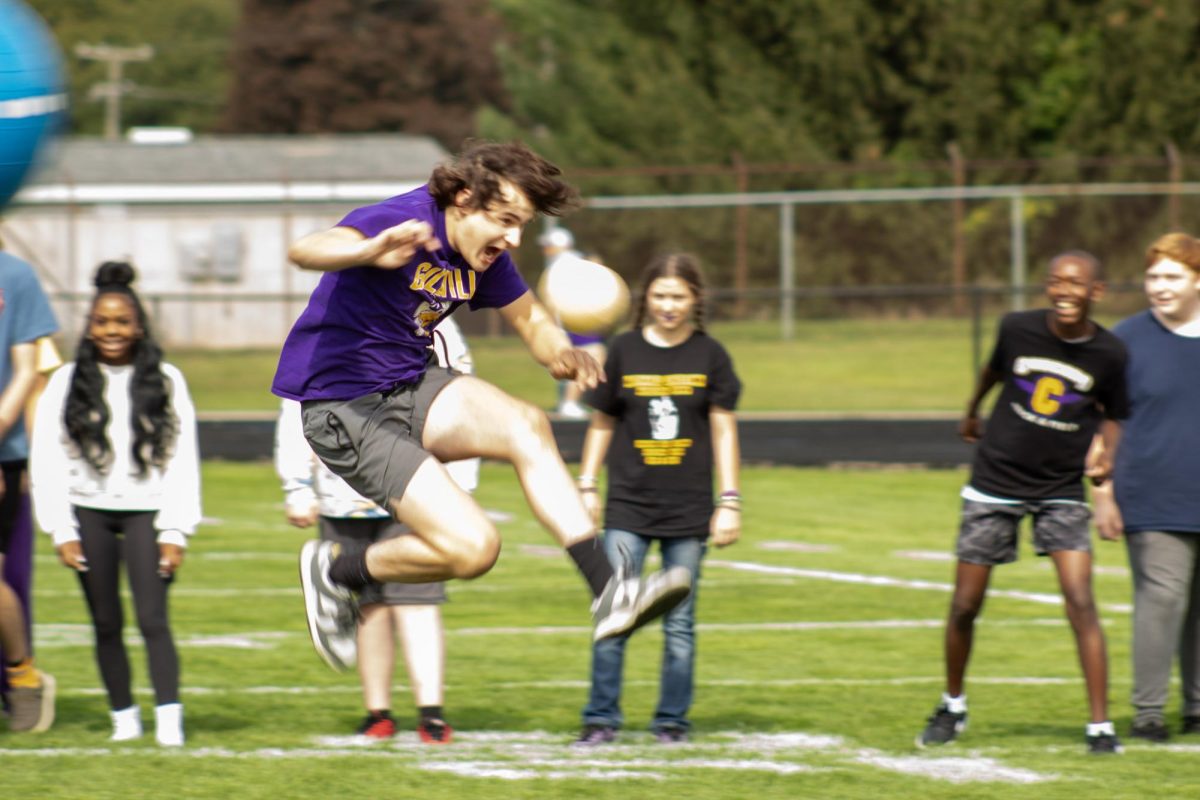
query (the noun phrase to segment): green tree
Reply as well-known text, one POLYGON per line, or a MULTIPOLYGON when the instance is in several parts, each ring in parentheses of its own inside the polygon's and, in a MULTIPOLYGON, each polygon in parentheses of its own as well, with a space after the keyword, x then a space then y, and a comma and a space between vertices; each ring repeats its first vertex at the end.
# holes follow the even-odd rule
POLYGON ((225 128, 235 131, 257 133, 301 133, 393 131, 434 136, 447 148, 457 149, 463 139, 473 134, 475 111, 485 104, 505 107, 504 93, 491 55, 500 24, 482 0, 243 0, 243 12, 237 27, 233 64, 237 77, 232 86, 225 128))
POLYGON ((201 131, 211 130, 218 121, 225 102, 230 35, 236 18, 236 5, 227 0, 25 0, 50 25, 63 52, 70 97, 71 131, 83 134, 100 134, 104 125, 105 104, 95 99, 97 86, 107 81, 106 65, 76 56, 77 44, 126 46, 149 45, 155 50, 151 60, 126 64, 122 78, 124 85, 120 108, 123 125, 182 125, 201 131))

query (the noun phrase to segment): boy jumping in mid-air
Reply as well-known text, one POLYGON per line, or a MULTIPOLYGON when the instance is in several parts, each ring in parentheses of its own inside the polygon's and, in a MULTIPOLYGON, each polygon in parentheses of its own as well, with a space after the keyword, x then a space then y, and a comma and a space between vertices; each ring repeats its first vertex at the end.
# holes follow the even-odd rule
POLYGON ((982 371, 958 431, 967 442, 978 442, 969 483, 962 490, 963 505, 955 586, 945 632, 946 691, 916 743, 918 747, 951 743, 967 725, 967 708, 964 679, 972 645, 975 620, 982 607, 992 567, 1017 560, 1017 525, 1027 514, 1033 518, 1033 544, 1038 555, 1048 555, 1055 565, 1084 674, 1091 716, 1085 732, 1088 750, 1097 754, 1122 752, 1107 710, 1107 654, 1091 584, 1092 563, 1089 512, 1082 483, 1088 450, 1098 430, 1105 449, 1087 473, 1096 483, 1106 479, 1120 435, 1119 421, 1129 414, 1125 383, 1126 350, 1116 337, 1089 318, 1091 306, 1104 292, 1100 262, 1089 254, 1073 250, 1051 259, 1046 289, 1052 308, 1010 313, 1004 317, 991 359, 982 371), (979 406, 997 382, 1003 387, 982 439, 979 406))
POLYGON ((598 542, 594 524, 560 455, 545 413, 484 381, 432 364, 428 346, 434 326, 464 303, 474 308, 494 308, 516 331, 531 354, 554 378, 574 380, 590 389, 603 379, 603 370, 592 357, 574 346, 523 281, 508 251, 519 246, 524 228, 540 214, 559 215, 577 202, 574 190, 562 180, 559 169, 518 143, 500 144, 481 142, 434 170, 428 185, 350 213, 336 227, 308 235, 290 246, 289 257, 302 268, 326 271, 285 342, 272 389, 278 395, 301 402, 304 433, 317 456, 356 491, 388 511, 415 534, 378 542, 363 550, 341 552, 332 542, 309 542, 301 553, 301 576, 310 633, 319 655, 334 668, 343 669, 354 660, 355 623, 351 595, 373 582, 419 583, 475 577, 489 571, 499 554, 499 532, 478 503, 450 477, 442 463, 478 456, 513 464, 534 514, 569 553, 594 594, 593 613, 596 639, 628 633, 677 605, 690 592, 690 574, 683 568, 657 572, 644 580, 613 569, 598 542))

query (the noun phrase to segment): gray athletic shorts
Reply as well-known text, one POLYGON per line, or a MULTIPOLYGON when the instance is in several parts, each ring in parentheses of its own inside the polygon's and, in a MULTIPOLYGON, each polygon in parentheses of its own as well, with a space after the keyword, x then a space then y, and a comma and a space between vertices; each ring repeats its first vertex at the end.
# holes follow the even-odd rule
POLYGON ((331 400, 303 401, 302 406, 303 433, 314 451, 328 467, 361 495, 390 511, 389 498, 402 498, 415 472, 432 455, 420 446, 428 409, 439 392, 461 373, 432 364, 418 383, 399 385, 387 392, 369 394, 349 401, 331 400))
MULTIPOLYGON (((320 534, 322 539, 338 542, 344 546, 360 548, 375 542, 413 534, 408 528, 390 518, 342 518, 321 516, 320 521, 320 534)), ((446 602, 445 584, 440 582, 410 584, 400 583, 370 583, 359 594, 359 605, 383 604, 390 605, 436 605, 446 602)))
POLYGON ((996 565, 1017 561, 1018 524, 1027 515, 1031 515, 1033 522, 1033 544, 1036 553, 1041 556, 1060 551, 1078 551, 1091 552, 1090 510, 1085 503, 1054 501, 1035 501, 1015 503, 991 503, 964 499, 961 524, 956 549, 958 559, 963 562, 985 565, 996 565))

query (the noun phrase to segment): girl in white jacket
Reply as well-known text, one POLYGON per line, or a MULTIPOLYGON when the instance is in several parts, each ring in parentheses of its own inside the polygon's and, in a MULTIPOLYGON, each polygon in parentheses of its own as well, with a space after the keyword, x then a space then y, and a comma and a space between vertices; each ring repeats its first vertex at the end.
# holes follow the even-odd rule
POLYGON ((124 623, 119 587, 120 563, 124 560, 156 699, 156 739, 161 746, 181 746, 184 741, 178 659, 168 620, 167 589, 183 559, 187 540, 200 521, 200 486, 195 414, 182 373, 166 362, 150 332, 144 308, 132 287, 134 269, 124 262, 105 262, 95 276, 96 293, 75 360, 54 372, 37 406, 30 465, 33 498, 39 526, 52 536, 61 563, 77 571, 93 623, 98 667, 110 701, 114 741, 132 740, 143 734, 139 708, 132 699, 129 659, 121 636, 124 623))

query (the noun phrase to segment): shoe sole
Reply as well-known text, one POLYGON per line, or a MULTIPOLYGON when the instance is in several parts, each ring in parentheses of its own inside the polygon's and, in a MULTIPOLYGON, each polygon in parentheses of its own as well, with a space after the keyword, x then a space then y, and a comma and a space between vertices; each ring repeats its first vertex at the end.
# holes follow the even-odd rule
POLYGON ((56 679, 52 676, 42 672, 41 677, 43 694, 41 700, 41 712, 37 723, 28 731, 32 733, 41 733, 46 731, 52 726, 55 719, 56 679))
POLYGON ((337 672, 345 672, 350 666, 334 655, 324 642, 324 635, 317 627, 320 604, 320 592, 316 585, 312 574, 320 543, 317 539, 305 542, 300 554, 299 567, 308 630, 312 644, 319 657, 332 669, 337 672))
POLYGON ((691 590, 690 576, 685 580, 670 585, 647 605, 623 620, 613 620, 610 616, 604 622, 613 624, 597 626, 594 635, 595 642, 633 632, 672 610, 687 598, 691 590))

